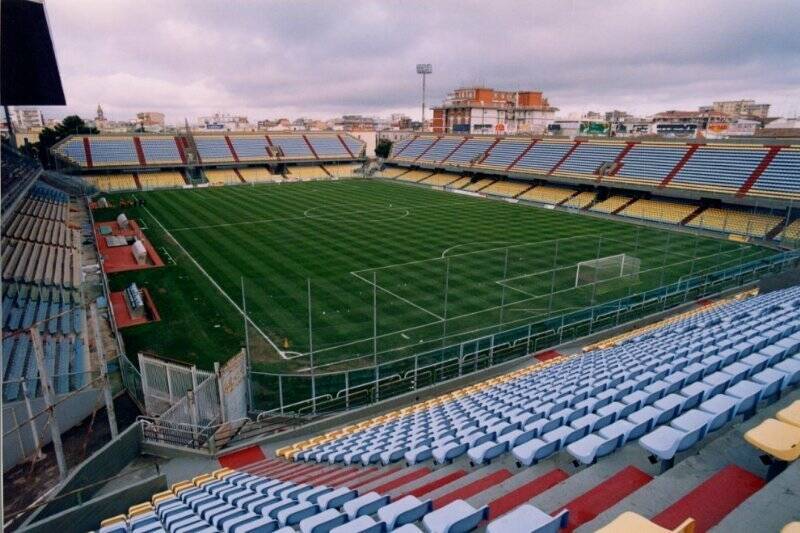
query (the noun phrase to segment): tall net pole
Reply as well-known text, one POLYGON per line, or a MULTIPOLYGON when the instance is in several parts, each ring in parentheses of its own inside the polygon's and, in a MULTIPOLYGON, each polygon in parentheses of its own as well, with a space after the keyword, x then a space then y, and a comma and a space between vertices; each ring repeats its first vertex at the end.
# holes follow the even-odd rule
POLYGON ((505 303, 506 295, 506 287, 505 280, 507 279, 508 275, 509 247, 507 247, 505 253, 505 257, 504 264, 502 290, 500 310, 500 326, 499 331, 502 331, 504 320, 505 303))
POLYGON ((442 320, 443 325, 442 342, 443 349, 446 343, 447 331, 447 316, 448 304, 449 282, 450 259, 449 256, 445 258, 445 274, 444 297, 443 319, 442 320))
POLYGON ((316 387, 315 378, 314 359, 313 336, 312 313, 312 309, 311 282, 310 278, 307 278, 307 289, 308 311, 308 333, 309 353, 311 382, 312 404, 312 413, 316 415, 316 387))
POLYGON ((246 295, 244 277, 240 277, 241 285, 242 307, 243 314, 244 326, 245 343, 246 371, 247 375, 246 377, 247 387, 248 403, 251 408, 253 405, 252 388, 251 379, 252 375, 251 350, 250 343, 246 299, 246 295))
POLYGON ((378 341, 377 332, 377 278, 376 271, 373 269, 373 348, 373 361, 375 381, 375 401, 379 401, 380 393, 380 375, 378 366, 377 345, 378 341))

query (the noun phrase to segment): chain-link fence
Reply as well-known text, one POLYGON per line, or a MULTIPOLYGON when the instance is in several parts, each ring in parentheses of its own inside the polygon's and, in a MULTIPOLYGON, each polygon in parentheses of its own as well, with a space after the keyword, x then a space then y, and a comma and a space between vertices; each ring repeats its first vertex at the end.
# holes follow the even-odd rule
MULTIPOLYGON (((553 268, 513 278, 515 260, 527 265, 534 257, 504 247, 495 259, 493 275, 504 282, 499 284, 498 304, 489 311, 479 309, 475 315, 495 317, 483 323, 458 317, 447 318, 445 310, 452 310, 453 293, 443 293, 440 319, 432 324, 386 333, 384 323, 373 317, 391 312, 392 304, 378 298, 382 288, 403 289, 403 281, 387 281, 380 289, 375 274, 367 285, 373 299, 371 329, 374 336, 333 349, 317 341, 318 330, 314 320, 326 316, 315 308, 314 284, 307 282, 306 305, 307 343, 314 351, 280 352, 252 324, 248 331, 251 360, 251 388, 253 409, 278 413, 312 414, 345 410, 431 385, 630 321, 757 280, 770 272, 776 273, 797 265, 799 254, 792 251, 779 252, 721 240, 698 239, 694 236, 668 234, 662 242, 631 242, 597 239, 594 243, 595 257, 605 257, 623 250, 642 261, 635 285, 626 279, 575 285, 576 267, 559 255, 558 246, 567 246, 564 241, 551 243, 552 249, 539 252, 553 268), (517 306, 539 306, 514 317, 517 306), (276 367, 295 367, 294 371, 268 370, 271 362, 276 367), (432 340, 414 337, 427 328, 432 340), (509 285, 518 295, 511 297, 509 285), (399 337, 407 342, 393 343, 399 337), (657 249, 661 254, 648 254, 657 249)), ((462 279, 455 281, 468 288, 468 267, 449 264, 445 270, 463 269, 462 279)), ((469 292, 479 292, 481 283, 477 282, 469 292)), ((442 282, 452 290, 453 282, 446 279, 442 282)), ((541 256, 537 258, 540 268, 545 264, 541 256)), ((488 260, 481 266, 491 268, 488 260)), ((321 302, 316 305, 331 310, 321 302)), ((433 309, 432 299, 426 304, 433 309)))

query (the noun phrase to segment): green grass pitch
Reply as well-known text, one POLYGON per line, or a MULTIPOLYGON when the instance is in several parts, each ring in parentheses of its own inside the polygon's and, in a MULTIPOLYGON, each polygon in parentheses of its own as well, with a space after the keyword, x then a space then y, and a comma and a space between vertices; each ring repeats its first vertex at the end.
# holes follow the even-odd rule
MULTIPOLYGON (((169 265, 165 268, 115 275, 111 277, 113 289, 134 281, 152 291, 162 322, 123 330, 128 353, 146 350, 206 367, 239 351, 244 339, 243 317, 222 292, 241 307, 244 280, 254 367, 266 370, 296 370, 308 367, 308 357, 284 358, 313 351, 316 366, 346 361, 350 367, 370 363, 376 349, 381 361, 471 338, 651 289, 691 274, 727 266, 773 253, 769 249, 622 222, 376 180, 350 180, 135 193, 147 204, 125 212, 145 224, 148 237, 169 265), (641 260, 638 275, 575 287, 577 263, 624 253, 641 260)), ((98 211, 98 219, 115 217, 119 210, 98 211)))

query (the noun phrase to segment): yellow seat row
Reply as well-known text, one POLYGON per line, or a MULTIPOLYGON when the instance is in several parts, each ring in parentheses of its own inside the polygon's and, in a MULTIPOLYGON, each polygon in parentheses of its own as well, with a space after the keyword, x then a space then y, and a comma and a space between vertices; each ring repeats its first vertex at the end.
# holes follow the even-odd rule
POLYGON ((584 209, 590 206, 594 202, 596 197, 596 193, 592 192, 582 192, 577 195, 571 198, 562 204, 562 206, 575 208, 580 209, 584 209))
POLYGON ((160 172, 140 173, 138 175, 142 189, 171 188, 180 187, 186 184, 186 183, 181 173, 177 171, 164 171, 160 172))
POLYGON ((313 446, 331 441, 342 436, 354 434, 368 428, 423 410, 446 403, 464 396, 482 391, 492 386, 504 383, 532 373, 541 371, 554 365, 562 363, 575 357, 579 357, 581 353, 568 356, 561 356, 492 378, 431 399, 421 403, 395 410, 375 418, 340 428, 335 430, 276 450, 274 455, 291 460, 299 453, 313 446))
POLYGON ((94 175, 83 177, 84 181, 104 192, 109 192, 133 190, 138 189, 136 182, 132 174, 128 173, 124 174, 94 175))
POLYGON ((242 183, 239 177, 233 169, 209 169, 204 171, 208 182, 213 186, 218 186, 236 184, 242 183))
POLYGON ((674 224, 678 224, 690 215, 698 208, 694 205, 656 200, 639 199, 618 213, 618 214, 630 217, 674 224))
POLYGON ((424 179, 420 182, 425 184, 442 187, 451 184, 456 181, 460 179, 460 175, 456 174, 438 172, 424 179))
POLYGON ((396 178, 402 174, 408 172, 408 168, 398 167, 387 167, 380 171, 379 176, 387 178, 392 178, 392 179, 396 178))
POLYGON ((782 221, 782 217, 720 208, 707 208, 695 218, 688 222, 688 226, 708 229, 730 233, 753 236, 762 238, 782 221))
POLYGON ((333 176, 338 177, 349 177, 356 176, 356 170, 360 168, 360 165, 352 164, 342 164, 338 165, 334 164, 328 164, 323 167, 333 176))
POLYGON ((246 181, 251 183, 264 182, 278 182, 283 181, 283 177, 279 174, 275 174, 271 173, 268 167, 250 167, 239 169, 239 172, 246 181))
POLYGON ((528 190, 531 186, 530 184, 502 181, 498 181, 481 190, 484 193, 507 197, 515 197, 528 190))
POLYGON ((600 202, 599 202, 590 208, 590 211, 594 211, 606 213, 612 213, 622 207, 632 199, 630 197, 620 196, 612 196, 600 202))
POLYGON ((781 240, 788 241, 795 241, 800 240, 800 219, 796 219, 796 220, 792 222, 782 231, 780 236, 781 240))
POLYGON ((467 177, 463 177, 454 181, 447 185, 448 188, 456 189, 460 189, 470 184, 471 183, 471 179, 467 177))
POLYGON ((796 400, 792 404, 778 412, 775 419, 769 418, 745 433, 744 438, 750 444, 780 461, 791 462, 800 458, 800 400, 796 400))
POLYGON ((285 174, 286 180, 295 181, 299 180, 302 181, 318 179, 326 179, 330 177, 320 165, 297 165, 295 166, 287 167, 285 174))
POLYGON ((431 171, 416 170, 412 170, 401 175, 397 179, 399 180, 413 182, 419 182, 433 174, 431 171))
POLYGON ((557 205, 565 201, 575 194, 576 190, 567 188, 544 185, 539 185, 519 196, 522 199, 552 205, 557 205))
POLYGON ((494 180, 488 179, 481 179, 476 182, 471 183, 461 188, 466 191, 478 191, 488 186, 494 182, 494 180))

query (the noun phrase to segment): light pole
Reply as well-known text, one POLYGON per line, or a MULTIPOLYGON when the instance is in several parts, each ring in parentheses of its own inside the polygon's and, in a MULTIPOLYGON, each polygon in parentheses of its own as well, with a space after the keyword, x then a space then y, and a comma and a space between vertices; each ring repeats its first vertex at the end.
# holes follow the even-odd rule
POLYGON ((422 74, 422 99, 421 128, 424 132, 425 112, 425 102, 426 80, 426 75, 431 74, 432 72, 432 64, 416 64, 416 70, 417 74, 422 74))

